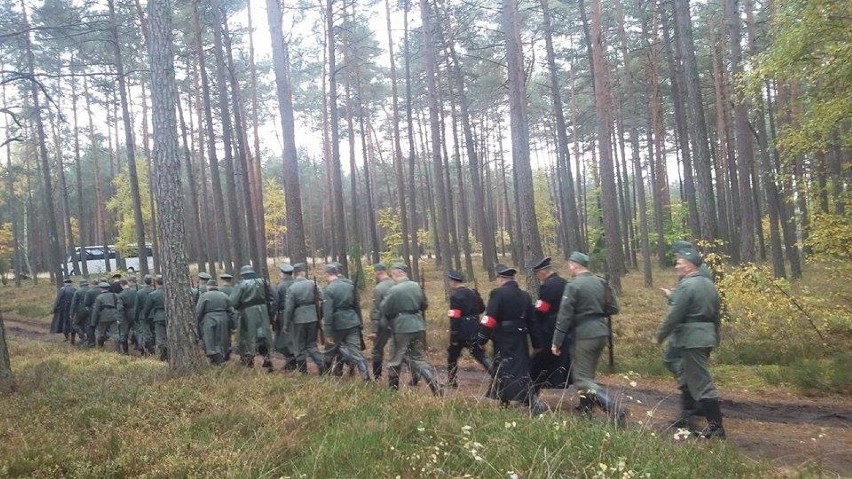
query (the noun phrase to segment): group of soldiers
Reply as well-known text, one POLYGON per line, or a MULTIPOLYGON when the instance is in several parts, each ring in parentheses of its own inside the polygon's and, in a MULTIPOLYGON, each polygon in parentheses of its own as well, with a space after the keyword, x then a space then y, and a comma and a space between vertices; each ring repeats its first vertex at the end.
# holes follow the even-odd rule
MULTIPOLYGON (((365 381, 381 379, 386 345, 392 346, 387 368, 389 388, 399 389, 402 366, 407 364, 414 383, 424 380, 435 395, 442 396, 444 387, 458 388, 458 361, 465 348, 491 377, 488 396, 505 404, 519 402, 535 416, 549 411, 538 395, 543 388, 563 389, 574 383, 580 395, 579 411, 588 415, 596 406, 619 424, 625 424, 626 412, 595 379, 598 362, 613 333, 607 319, 620 311, 617 297, 607 281, 591 273, 587 254, 573 251, 567 264, 572 281, 560 277, 547 257, 530 266, 541 284, 536 300, 514 280, 518 270, 499 263, 495 268, 496 284, 485 303, 476 290, 466 287, 463 273, 447 271, 449 338, 446 384, 441 384, 426 356, 426 311, 429 302, 421 285, 409 278, 406 263, 374 264, 375 284, 370 315, 371 368, 363 354, 366 349, 358 290, 337 262, 324 266, 326 286, 321 289, 315 279, 308 279, 306 264, 280 264, 281 281, 274 287, 250 266, 241 267, 237 284, 225 273, 217 281, 201 271, 192 293, 202 346, 212 365, 230 360, 232 332, 237 332, 237 352, 243 365, 253 367, 256 355, 262 356, 262 366, 272 372, 271 352, 283 354, 286 369, 308 374, 308 360, 314 364, 318 373, 341 375, 346 364, 365 381), (487 343, 494 344, 491 356, 486 351, 487 343)), ((676 377, 681 394, 682 414, 671 426, 689 429, 701 437, 725 438, 718 395, 708 369, 708 356, 719 340, 719 296, 708 268, 692 245, 684 241, 673 244, 679 281, 675 290, 663 289, 670 307, 656 336, 659 343, 667 342, 663 361, 676 377), (695 418, 705 416, 707 425, 699 430, 695 418)), ((68 279, 56 298, 54 332, 62 332, 73 343, 77 334, 90 346, 103 345, 107 335, 117 341, 119 352, 128 353, 128 339, 144 355, 159 350, 161 360, 168 356, 161 277, 146 276, 140 289, 132 278, 115 277, 113 283, 102 282, 89 289, 84 281, 76 292, 68 279)))

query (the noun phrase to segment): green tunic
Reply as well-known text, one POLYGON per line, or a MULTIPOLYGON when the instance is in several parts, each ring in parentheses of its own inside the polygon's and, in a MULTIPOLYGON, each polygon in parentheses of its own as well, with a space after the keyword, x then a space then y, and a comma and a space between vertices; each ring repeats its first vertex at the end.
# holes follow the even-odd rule
POLYGON ((137 292, 135 300, 135 307, 133 327, 136 337, 136 342, 137 346, 142 347, 152 339, 152 330, 150 320, 142 314, 147 303, 147 299, 154 288, 146 284, 137 292))
POLYGON ((118 294, 105 291, 100 294, 95 300, 92 309, 92 321, 96 326, 96 337, 98 345, 102 345, 107 335, 112 339, 118 341, 123 340, 120 324, 123 316, 123 304, 118 294))
POLYGON ((323 317, 324 329, 329 334, 334 331, 350 329, 360 326, 361 321, 356 309, 361 306, 356 304, 355 296, 354 285, 349 279, 343 278, 338 278, 330 283, 323 291, 325 298, 323 305, 323 317))
POLYGON ((277 319, 277 327, 275 339, 275 350, 288 357, 292 355, 292 328, 287 328, 284 322, 284 310, 286 302, 287 291, 293 283, 293 279, 289 278, 278 283, 275 293, 275 302, 274 309, 277 319))
POLYGON ((162 288, 157 288, 147 296, 146 303, 143 312, 143 317, 153 323, 154 329, 155 345, 160 348, 167 348, 166 318, 164 302, 164 294, 162 288))
POLYGON ((72 324, 74 332, 75 332, 81 335, 85 334, 85 330, 88 312, 86 310, 84 305, 85 301, 85 296, 89 288, 88 286, 81 286, 73 294, 71 308, 72 324))
POLYGON ((224 354, 225 340, 225 335, 229 334, 228 325, 229 313, 231 309, 228 296, 218 290, 208 290, 200 295, 195 311, 197 320, 201 326, 202 336, 206 354, 209 356, 217 354, 224 354))
POLYGON ((122 301, 124 308, 121 323, 122 333, 126 339, 134 322, 136 307, 136 301, 138 290, 136 287, 128 287, 118 294, 122 301))
POLYGON ((318 293, 320 303, 324 300, 323 291, 316 287, 313 280, 308 280, 305 278, 297 278, 290 287, 285 301, 284 316, 285 324, 301 324, 312 323, 318 321, 315 304, 315 292, 318 293))
POLYGON ((373 291, 373 299, 371 313, 372 332, 378 334, 383 329, 389 327, 387 319, 381 312, 381 304, 388 291, 395 283, 391 278, 385 278, 376 285, 373 291))
MULTIPOLYGON (((242 356, 255 356, 258 352, 258 340, 271 341, 270 321, 268 307, 273 297, 271 290, 268 285, 263 279, 251 273, 248 277, 244 275, 242 281, 236 285, 230 296, 230 305, 239 312, 239 349, 242 356)), ((265 350, 268 346, 261 344, 261 354, 267 354, 265 350)))
POLYGON ((428 302, 419 285, 406 277, 389 288, 380 306, 381 314, 387 318, 395 334, 402 333, 413 333, 427 330, 422 312, 428 307, 428 302))
MULTIPOLYGON (((585 272, 576 276, 573 280, 566 284, 560 305, 552 344, 561 346, 565 335, 573 330, 575 339, 587 339, 610 336, 604 313, 604 295, 605 281, 589 272, 585 272)), ((618 302, 616 297, 613 293, 611 306, 614 312, 618 312, 618 302)))

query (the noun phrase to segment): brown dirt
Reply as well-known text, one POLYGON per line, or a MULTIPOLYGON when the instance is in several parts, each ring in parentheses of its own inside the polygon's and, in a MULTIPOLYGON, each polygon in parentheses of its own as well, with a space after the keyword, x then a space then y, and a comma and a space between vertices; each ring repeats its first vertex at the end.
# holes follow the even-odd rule
MULTIPOLYGON (((852 477, 852 399, 836 395, 809 397, 796 392, 779 389, 757 394, 736 390, 724 390, 722 404, 728 440, 749 457, 767 461, 783 476, 800 476, 799 469, 808 464, 814 464, 822 474, 831 477, 852 477)), ((649 378, 636 379, 633 387, 630 380, 618 375, 602 375, 598 380, 629 412, 629 427, 646 429, 654 434, 671 436, 674 444, 674 432, 665 430, 667 426, 679 413, 678 392, 673 381, 649 378)), ((6 312, 2 315, 8 336, 44 341, 63 342, 63 335, 49 334, 49 324, 6 312)), ((483 398, 488 384, 487 375, 471 360, 462 360, 459 377, 460 388, 446 391, 448 396, 466 396, 477 401, 492 402, 483 398)), ((575 414, 576 390, 572 387, 565 390, 544 390, 541 397, 559 414, 575 414)), ((284 362, 279 358, 274 358, 275 370, 281 370, 284 362)), ((446 368, 438 367, 439 377, 446 378, 446 368)), ((436 364, 441 364, 437 354, 432 354, 436 364)), ((259 357, 255 367, 261 367, 259 357)))

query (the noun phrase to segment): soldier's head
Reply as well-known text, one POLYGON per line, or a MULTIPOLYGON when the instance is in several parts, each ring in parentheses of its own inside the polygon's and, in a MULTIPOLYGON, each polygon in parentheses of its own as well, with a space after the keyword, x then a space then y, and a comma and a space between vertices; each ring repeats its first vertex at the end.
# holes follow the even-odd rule
POLYGON ((132 276, 128 278, 128 280, 129 286, 132 287, 136 285, 137 284, 137 280, 135 276, 132 276))
POLYGON ((689 241, 681 240, 676 240, 671 244, 670 249, 671 253, 676 256, 682 251, 689 249, 694 249, 694 246, 689 241))
POLYGON ((453 270, 447 272, 448 284, 451 289, 455 289, 459 288, 463 286, 465 281, 465 276, 460 272, 453 270))
POLYGON ((573 251, 569 257, 568 267, 572 277, 588 271, 589 259, 587 255, 583 253, 578 251, 573 251))
POLYGON ((304 278, 306 275, 307 265, 304 263, 297 263, 293 265, 293 274, 295 278, 304 278))
POLYGON ((72 285, 73 282, 71 278, 65 278, 63 281, 64 285, 72 285))
POLYGON ((540 282, 548 278, 553 272, 551 261, 551 257, 545 257, 532 266, 533 271, 535 275, 540 282))
POLYGON ((218 289, 218 285, 215 279, 211 279, 206 282, 206 283, 208 290, 216 290, 218 289))
POLYGON ((245 279, 257 277, 255 271, 251 265, 243 265, 240 269, 239 273, 241 277, 245 279))
POLYGON ((380 262, 373 264, 373 268, 376 280, 379 281, 383 280, 388 277, 387 266, 383 263, 380 262))
POLYGON ((112 275, 112 278, 113 282, 117 282, 121 280, 122 276, 120 273, 116 273, 112 275))
POLYGON ((324 271, 326 276, 326 280, 329 282, 336 280, 340 274, 341 270, 337 263, 332 263, 324 266, 324 271))
POLYGON ((287 279, 292 278, 294 271, 294 267, 288 263, 283 263, 279 266, 279 270, 281 274, 281 279, 287 279))
POLYGON ((119 283, 122 289, 126 289, 130 287, 128 280, 124 279, 120 279, 119 283))
POLYGON ((703 263, 703 259, 697 250, 689 248, 690 249, 685 249, 678 252, 676 261, 675 268, 679 277, 684 277, 697 270, 699 266, 703 263))
POLYGON ((397 262, 392 265, 391 274, 394 281, 399 281, 403 279, 408 277, 408 266, 403 262, 397 262))
POLYGON ((143 279, 144 283, 149 286, 152 285, 153 281, 153 276, 149 275, 151 274, 146 274, 143 279))
POLYGON ((231 285, 233 281, 233 276, 227 273, 222 273, 219 277, 223 282, 226 285, 231 285))
POLYGON ((212 278, 210 274, 203 271, 202 271, 197 274, 197 284, 200 285, 204 285, 212 278))
POLYGON ((110 284, 104 281, 98 283, 98 287, 100 288, 102 292, 106 291, 110 288, 110 284))
POLYGON ((495 266, 496 280, 498 284, 502 285, 510 281, 514 281, 517 270, 513 268, 507 266, 503 264, 498 264, 495 266))
POLYGON ((164 282, 164 280, 162 276, 161 275, 157 275, 155 279, 155 283, 157 288, 159 288, 163 286, 164 282))

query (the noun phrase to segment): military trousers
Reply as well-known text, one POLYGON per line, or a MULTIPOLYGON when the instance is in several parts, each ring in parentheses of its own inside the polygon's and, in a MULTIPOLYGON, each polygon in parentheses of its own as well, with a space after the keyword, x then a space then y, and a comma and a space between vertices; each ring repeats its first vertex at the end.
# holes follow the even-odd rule
POLYGON ((153 337, 152 330, 152 324, 151 319, 139 317, 133 324, 133 329, 135 336, 135 343, 138 348, 143 348, 152 341, 153 337))
POLYGON ((97 325, 95 331, 95 337, 98 346, 102 346, 107 338, 117 341, 122 341, 121 327, 118 321, 100 321, 97 325))
POLYGON ((433 380, 435 376, 435 372, 433 368, 426 359, 425 348, 426 332, 424 331, 409 333, 395 333, 393 337, 393 344, 391 358, 388 364, 389 372, 389 380, 392 384, 394 381, 398 382, 402 364, 407 358, 412 374, 420 375, 428 381, 433 380))
POLYGON ((663 351, 662 359, 665 366, 676 378, 680 376, 682 368, 682 348, 676 345, 673 339, 669 338, 663 351))
POLYGON ((709 357, 712 348, 684 348, 681 350, 682 364, 682 369, 678 379, 678 385, 680 388, 687 387, 692 397, 695 401, 700 401, 706 399, 719 399, 719 394, 714 384, 708 365, 709 357))
POLYGON ((161 348, 168 348, 167 339, 167 334, 166 321, 153 321, 154 330, 154 334, 155 342, 156 347, 161 348))
POLYGON ((386 327, 379 327, 372 347, 371 356, 372 362, 377 363, 375 362, 381 363, 384 359, 384 351, 387 344, 392 336, 392 332, 390 328, 386 327))
POLYGON ((338 355, 346 364, 355 365, 364 361, 364 358, 360 348, 360 327, 354 327, 341 330, 336 330, 333 332, 334 346, 325 353, 329 360, 334 360, 338 355))
POLYGON ((600 337, 585 339, 575 339, 573 343, 571 352, 574 383, 581 394, 587 391, 597 391, 601 388, 595 383, 596 369, 603 350, 607 343, 607 336, 600 336, 600 337))
POLYGON ((88 321, 88 315, 80 313, 74 316, 72 323, 72 331, 83 337, 86 335, 86 329, 88 321))
POLYGON ((229 333, 227 326, 227 319, 210 315, 206 315, 202 321, 201 325, 202 337, 206 355, 224 354, 225 335, 229 333))
MULTIPOLYGON (((294 355, 293 350, 292 325, 288 328, 285 328, 284 325, 279 324, 279 329, 275 335, 274 350, 285 356, 285 358, 290 358, 294 355)), ((283 316, 280 311, 278 317, 280 318, 283 316)), ((281 318, 279 321, 283 321, 281 318)))
POLYGON ((317 338, 318 334, 317 327, 317 321, 305 323, 296 323, 292 324, 292 335, 293 353, 297 364, 305 363, 309 356, 323 370, 325 366, 325 359, 322 353, 319 352, 317 345, 317 338))

